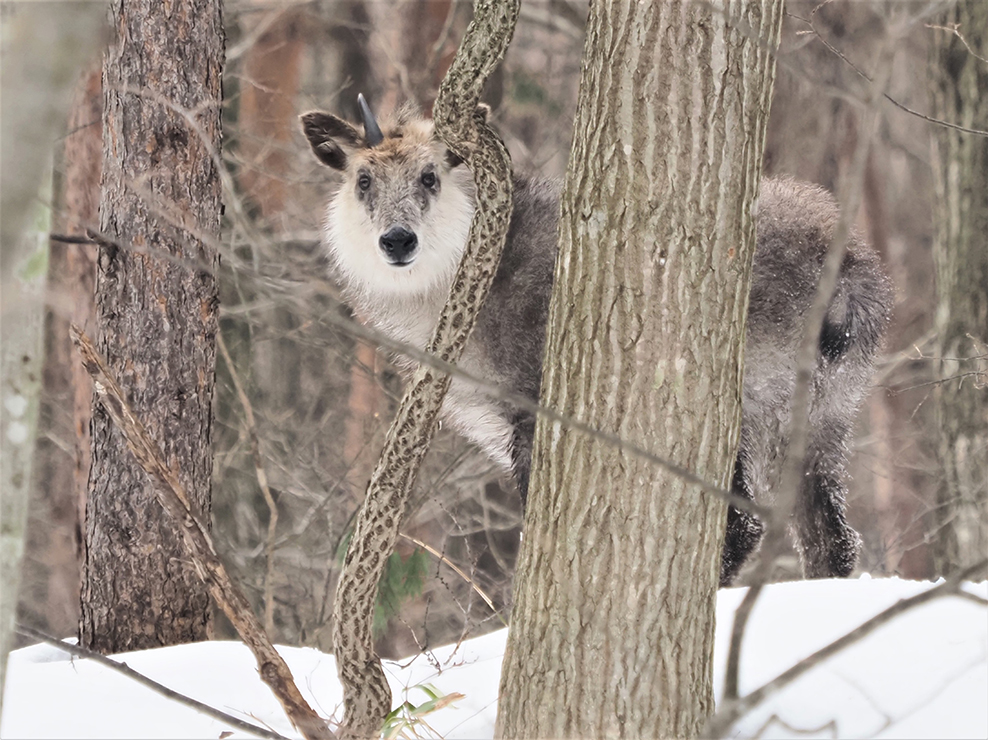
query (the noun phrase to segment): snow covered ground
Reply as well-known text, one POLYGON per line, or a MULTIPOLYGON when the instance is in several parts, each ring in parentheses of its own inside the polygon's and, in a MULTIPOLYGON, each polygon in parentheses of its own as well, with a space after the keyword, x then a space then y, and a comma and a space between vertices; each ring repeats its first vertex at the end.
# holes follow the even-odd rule
MULTIPOLYGON (((818 729, 805 737, 988 738, 988 610, 970 600, 947 596, 907 612, 860 642, 823 663, 765 702, 735 728, 737 736, 792 737, 796 730, 818 729)), ((11 653, 0 734, 2 738, 189 738, 251 737, 90 661, 71 658, 57 648, 39 645, 11 653)), ((933 584, 864 577, 858 580, 799 582, 768 586, 753 613, 744 645, 740 680, 743 695, 901 599, 930 588, 933 584)), ((465 697, 424 718, 437 735, 447 738, 492 738, 500 667, 506 634, 504 630, 454 646, 438 649, 400 665, 385 663, 397 704, 406 700, 419 706, 429 698, 417 685, 428 684, 445 693, 458 692, 465 697)), ((256 664, 247 649, 238 643, 214 642, 117 655, 132 668, 180 692, 233 715, 297 738, 274 698, 256 675, 256 664)), ((280 648, 306 698, 323 716, 342 716, 341 694, 332 657, 312 649, 280 648)), ((721 590, 718 598, 715 681, 719 697, 733 612, 743 596, 744 589, 721 590)), ((988 582, 966 586, 967 590, 988 599, 988 582)))

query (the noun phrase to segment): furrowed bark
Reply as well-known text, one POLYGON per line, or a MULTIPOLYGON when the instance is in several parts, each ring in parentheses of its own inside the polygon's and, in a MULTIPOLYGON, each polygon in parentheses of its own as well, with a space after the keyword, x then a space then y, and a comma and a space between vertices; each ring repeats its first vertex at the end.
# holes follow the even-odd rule
MULTIPOLYGON (((744 327, 755 239, 753 218, 782 12, 781 1, 730 3, 724 11, 693 2, 600 1, 591 3, 574 140, 562 201, 558 258, 547 333, 542 404, 661 455, 721 488, 729 485, 739 433, 744 327)), ((536 428, 530 496, 515 585, 515 603, 503 667, 497 738, 696 737, 712 709, 713 620, 726 506, 680 476, 540 417, 536 428)))
MULTIPOLYGON (((936 317, 940 354, 940 382, 935 397, 939 434, 938 451, 942 469, 934 514, 937 530, 932 546, 936 574, 947 575, 956 567, 975 561, 988 551, 988 340, 988 251, 984 238, 988 228, 988 138, 937 126, 933 129, 936 202, 936 234, 934 242, 938 298, 936 317)), ((982 128, 988 117, 988 5, 982 0, 963 0, 952 6, 940 20, 944 27, 932 31, 931 59, 933 111, 935 116, 982 128)))
MULTIPOLYGON (((111 5, 110 20, 116 37, 103 59, 103 157, 96 287, 96 343, 115 374, 128 389, 128 402, 141 415, 188 494, 197 518, 209 522, 212 467, 211 438, 218 294, 215 274, 222 208, 221 172, 212 155, 221 143, 222 76, 225 39, 220 0, 121 0, 111 5)), ((82 645, 106 653, 206 640, 210 629, 209 595, 181 557, 182 544, 164 519, 144 474, 127 452, 125 443, 100 408, 93 409, 92 450, 79 634, 82 645)))

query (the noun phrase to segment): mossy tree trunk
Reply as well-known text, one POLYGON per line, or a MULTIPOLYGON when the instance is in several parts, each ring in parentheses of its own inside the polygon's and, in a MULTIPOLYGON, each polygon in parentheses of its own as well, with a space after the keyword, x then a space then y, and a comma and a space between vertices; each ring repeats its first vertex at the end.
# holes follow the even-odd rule
MULTIPOLYGON (((703 4, 684 2, 637 3, 624 0, 591 3, 574 140, 562 202, 560 245, 548 330, 542 396, 543 404, 661 455, 726 488, 729 484, 739 432, 743 340, 754 236, 753 217, 782 11, 780 0, 728 4, 728 18, 703 4)), ((540 418, 536 433, 530 498, 515 587, 515 604, 503 668, 497 737, 695 737, 713 708, 712 663, 715 606, 726 505, 630 454, 540 418)))

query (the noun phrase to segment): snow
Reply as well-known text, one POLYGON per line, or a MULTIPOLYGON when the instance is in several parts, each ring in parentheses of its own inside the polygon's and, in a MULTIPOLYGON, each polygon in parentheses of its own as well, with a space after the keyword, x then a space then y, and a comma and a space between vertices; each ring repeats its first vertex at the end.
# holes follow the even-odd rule
MULTIPOLYGON (((988 611, 975 601, 947 596, 904 613, 859 642, 812 669, 740 721, 733 734, 740 737, 799 737, 988 738, 988 611)), ((252 736, 163 696, 89 660, 73 659, 57 648, 39 644, 11 653, 0 733, 1 738, 208 738, 252 736)), ((798 582, 767 586, 752 615, 742 651, 741 694, 747 693, 897 601, 929 589, 935 584, 864 577, 858 580, 798 582)), ((447 738, 492 738, 500 667, 506 636, 505 630, 436 650, 399 664, 385 662, 397 706, 406 699, 416 706, 430 698, 417 685, 430 685, 444 693, 458 692, 466 696, 424 718, 436 733, 447 738)), ((245 646, 231 642, 211 642, 123 654, 115 658, 175 690, 224 711, 297 738, 272 694, 257 676, 255 662, 245 646)), ((280 647, 304 696, 321 715, 342 717, 342 695, 332 657, 311 649, 280 647)), ((719 699, 733 613, 744 594, 744 588, 719 592, 716 629, 715 684, 719 699)), ((970 592, 988 599, 988 582, 964 586, 970 592)))

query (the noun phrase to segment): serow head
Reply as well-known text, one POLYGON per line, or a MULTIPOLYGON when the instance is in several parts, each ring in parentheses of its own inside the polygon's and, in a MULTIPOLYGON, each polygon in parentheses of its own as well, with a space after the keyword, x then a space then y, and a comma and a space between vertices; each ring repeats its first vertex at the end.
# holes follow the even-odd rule
POLYGON ((436 136, 432 121, 406 106, 380 125, 362 95, 357 98, 362 120, 360 128, 329 113, 313 112, 300 116, 304 133, 318 161, 341 173, 341 181, 331 194, 327 215, 326 236, 331 256, 341 269, 344 278, 367 290, 414 292, 440 287, 452 277, 463 251, 473 212, 474 186, 468 169, 436 136))

